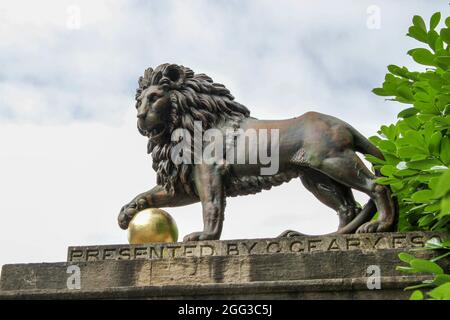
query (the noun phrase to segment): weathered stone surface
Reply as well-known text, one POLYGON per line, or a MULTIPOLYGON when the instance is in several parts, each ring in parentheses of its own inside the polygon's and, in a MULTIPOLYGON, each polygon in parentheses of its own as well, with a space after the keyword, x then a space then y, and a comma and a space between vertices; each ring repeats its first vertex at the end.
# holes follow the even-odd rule
MULTIPOLYGON (((55 263, 3 265, 0 286, 0 298, 29 297, 52 297, 57 296, 69 298, 90 297, 105 297, 172 298, 176 297, 187 298, 201 297, 208 298, 346 298, 402 298, 409 294, 402 291, 405 286, 417 283, 417 277, 398 272, 394 268, 401 263, 397 257, 399 252, 422 247, 427 240, 433 237, 446 238, 450 235, 445 233, 415 233, 403 233, 310 237, 303 237, 288 239, 273 239, 218 241, 167 245, 78 247, 69 247, 68 262, 55 263), (382 290, 369 290, 367 284, 368 266, 377 266, 380 272, 382 290), (68 289, 67 282, 72 273, 67 269, 74 265, 80 272, 80 289, 68 289), (202 246, 210 248, 210 255, 201 255, 202 246), (128 250, 128 260, 119 255, 121 250, 128 250), (162 255, 149 255, 156 248, 162 255), (117 255, 109 254, 116 251, 117 255)), ((415 252, 425 258, 436 254, 430 251, 415 252)), ((444 264, 449 265, 449 259, 444 264)))
POLYGON ((0 291, 0 299, 150 299, 262 299, 358 299, 382 299, 393 300, 408 299, 410 292, 404 292, 403 288, 420 282, 428 277, 408 276, 398 277, 381 277, 382 286, 380 290, 368 290, 367 285, 367 278, 337 279, 323 279, 284 281, 268 281, 247 283, 174 285, 131 287, 118 287, 102 289, 76 290, 59 289, 35 290, 22 290, 0 291))

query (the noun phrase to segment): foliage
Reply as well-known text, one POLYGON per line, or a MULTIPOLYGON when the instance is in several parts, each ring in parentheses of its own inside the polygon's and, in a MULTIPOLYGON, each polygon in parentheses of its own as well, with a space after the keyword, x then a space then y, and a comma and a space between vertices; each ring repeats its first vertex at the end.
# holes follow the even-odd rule
POLYGON ((409 105, 398 114, 398 121, 394 124, 381 126, 379 135, 369 138, 383 153, 385 157, 383 161, 367 154, 366 159, 372 162, 375 169, 379 169, 384 177, 378 179, 378 183, 389 185, 399 202, 400 214, 398 229, 402 231, 421 230, 435 230, 450 229, 450 58, 450 17, 445 18, 445 25, 439 32, 436 28, 441 20, 441 13, 435 13, 430 19, 428 29, 421 16, 414 16, 413 23, 407 35, 420 42, 424 47, 413 48, 408 53, 414 61, 421 65, 426 66, 423 71, 411 71, 404 67, 389 64, 385 80, 381 88, 373 89, 374 94, 393 98, 388 99, 409 105))
POLYGON ((432 250, 445 250, 446 252, 430 260, 420 259, 408 253, 403 252, 399 254, 400 261, 401 260, 409 265, 408 267, 402 266, 397 267, 397 270, 408 273, 427 273, 433 275, 433 279, 428 280, 424 280, 421 284, 405 288, 405 290, 415 290, 410 297, 411 300, 422 300, 426 298, 429 299, 450 300, 450 274, 445 274, 444 270, 435 262, 445 257, 450 256, 450 238, 442 242, 434 237, 425 244, 425 249, 432 250), (418 288, 434 288, 425 294, 418 288))

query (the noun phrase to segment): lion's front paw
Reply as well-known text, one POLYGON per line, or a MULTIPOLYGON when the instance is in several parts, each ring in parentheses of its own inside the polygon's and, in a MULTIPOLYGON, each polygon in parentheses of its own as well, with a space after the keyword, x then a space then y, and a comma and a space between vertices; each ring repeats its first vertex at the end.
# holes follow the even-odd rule
POLYGON ((147 203, 146 199, 141 197, 142 198, 139 198, 135 199, 128 204, 122 207, 118 217, 118 223, 120 227, 121 228, 125 230, 127 229, 130 222, 135 215, 140 211, 148 207, 148 203, 147 203))
POLYGON ((193 241, 212 240, 219 240, 220 236, 213 233, 201 232, 195 232, 185 236, 183 239, 184 242, 193 241))
POLYGON ((362 225, 357 229, 356 233, 368 233, 383 232, 390 231, 392 227, 392 225, 382 221, 371 221, 362 225))

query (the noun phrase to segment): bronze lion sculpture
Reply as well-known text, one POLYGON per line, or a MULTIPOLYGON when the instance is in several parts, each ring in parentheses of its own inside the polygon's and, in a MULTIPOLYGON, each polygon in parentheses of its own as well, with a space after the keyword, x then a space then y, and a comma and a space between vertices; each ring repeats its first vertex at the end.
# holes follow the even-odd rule
MULTIPOLYGON (((331 116, 314 112, 308 112, 298 117, 284 120, 259 120, 250 116, 250 111, 243 105, 235 101, 229 90, 223 85, 216 83, 205 74, 196 74, 189 68, 173 64, 163 64, 153 69, 149 68, 139 80, 139 87, 136 94, 137 124, 139 132, 148 138, 148 153, 152 155, 153 167, 157 174, 157 185, 149 191, 140 194, 122 208, 118 217, 119 227, 126 229, 130 221, 137 212, 146 208, 175 207, 201 202, 203 214, 204 230, 186 235, 183 241, 216 240, 220 238, 223 225, 226 197, 253 194, 299 177, 305 187, 323 203, 336 211, 339 217, 339 227, 336 233, 360 233, 392 231, 397 220, 397 208, 389 187, 375 183, 377 177, 363 163, 356 153, 368 154, 383 159, 381 152, 353 127, 343 121, 331 116), (262 163, 235 162, 222 158, 215 161, 193 163, 173 161, 174 148, 183 138, 174 141, 172 135, 179 128, 195 134, 195 122, 201 123, 200 130, 216 129, 222 132, 231 128, 237 137, 245 130, 261 131, 266 130, 277 132, 277 139, 269 138, 268 145, 277 145, 278 169, 274 174, 261 174, 262 163), (365 193, 371 198, 362 209, 354 199, 352 188, 365 193), (377 210, 379 214, 377 220, 371 220, 377 210)), ((252 150, 270 148, 266 145, 246 143, 246 150, 236 151, 247 160, 252 150)), ((228 139, 224 148, 234 147, 235 139, 228 139)), ((299 235, 295 231, 286 231, 280 236, 292 236, 299 235)))

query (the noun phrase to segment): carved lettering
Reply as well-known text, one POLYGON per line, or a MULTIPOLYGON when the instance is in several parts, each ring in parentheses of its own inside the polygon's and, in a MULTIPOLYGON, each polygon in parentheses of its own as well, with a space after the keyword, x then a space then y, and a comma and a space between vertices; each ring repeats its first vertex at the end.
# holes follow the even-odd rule
POLYGON ((134 250, 134 258, 137 259, 148 258, 148 249, 145 247, 135 247, 134 250))
POLYGON ((130 249, 128 248, 121 248, 119 251, 119 255, 118 259, 121 260, 130 260, 131 258, 130 249))
POLYGON ((422 236, 412 236, 411 238, 411 242, 414 247, 424 247, 425 245, 424 237, 422 236))
POLYGON ((340 250, 341 250, 337 242, 337 239, 332 239, 332 240, 329 245, 327 249, 327 251, 340 250))
POLYGON ((84 251, 82 250, 74 249, 70 252, 70 256, 69 261, 77 261, 82 260, 84 251))
POLYGON ((321 243, 323 241, 319 239, 310 239, 312 240, 308 240, 308 251, 310 252, 319 250, 318 249, 317 244, 321 243))
POLYGON ((102 256, 103 260, 115 260, 116 253, 116 249, 112 248, 106 248, 103 250, 103 254, 102 256))
POLYGON ((267 250, 265 250, 269 253, 277 253, 281 251, 281 248, 279 243, 277 242, 269 242, 267 246, 267 250))
POLYGON ((392 246, 394 249, 397 248, 402 248, 406 247, 406 236, 393 236, 392 241, 392 246))
POLYGON ((149 249, 149 253, 150 259, 162 259, 163 255, 164 246, 163 248, 162 246, 158 247, 150 246, 149 249))
POLYGON ((97 249, 87 249, 86 254, 86 260, 89 261, 94 261, 99 260, 99 250, 97 249))
POLYGON ((194 245, 185 245, 184 248, 184 256, 189 257, 196 255, 194 253, 194 249, 198 246, 194 245))
POLYGON ((350 250, 350 248, 355 247, 355 248, 359 248, 361 244, 360 240, 356 238, 347 238, 346 240, 347 250, 350 250))
POLYGON ((129 260, 141 259, 158 260, 177 257, 199 257, 219 255, 250 255, 267 254, 284 252, 301 253, 321 251, 342 251, 362 249, 377 250, 402 248, 400 249, 424 247, 426 241, 432 237, 441 238, 448 238, 438 232, 426 234, 417 232, 418 233, 404 233, 352 235, 347 235, 316 237, 307 237, 288 239, 270 239, 235 241, 217 241, 204 243, 200 242, 194 245, 181 243, 177 244, 135 245, 87 247, 69 247, 68 261, 129 260))
POLYGON ((244 248, 245 247, 246 249, 248 254, 249 254, 250 256, 251 252, 255 246, 256 246, 257 242, 252 243, 254 244, 248 245, 247 243, 243 242, 242 244, 244 248))
POLYGON ((293 241, 290 246, 290 251, 293 252, 304 252, 305 248, 304 250, 303 243, 300 241, 293 241))
POLYGON ((172 245, 166 247, 169 253, 169 256, 173 258, 176 257, 176 253, 177 249, 180 249, 181 247, 182 246, 172 245))
POLYGON ((378 237, 373 244, 372 248, 375 249, 376 249, 378 244, 379 244, 379 242, 385 238, 381 237, 378 237))
POLYGON ((215 251, 213 246, 209 245, 200 245, 200 256, 213 256, 215 251))
POLYGON ((236 243, 228 243, 227 246, 227 255, 238 255, 239 253, 238 247, 236 243))

